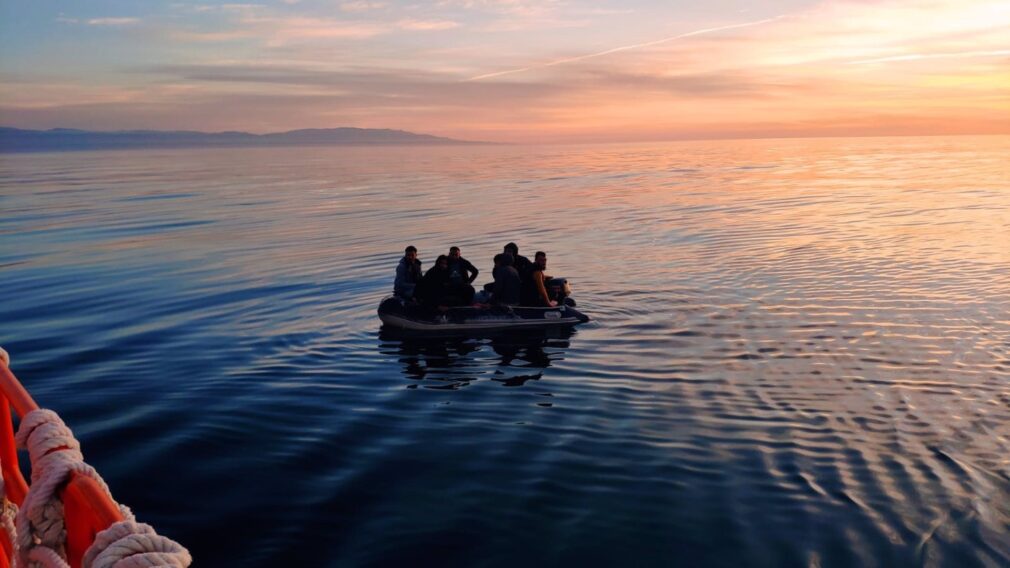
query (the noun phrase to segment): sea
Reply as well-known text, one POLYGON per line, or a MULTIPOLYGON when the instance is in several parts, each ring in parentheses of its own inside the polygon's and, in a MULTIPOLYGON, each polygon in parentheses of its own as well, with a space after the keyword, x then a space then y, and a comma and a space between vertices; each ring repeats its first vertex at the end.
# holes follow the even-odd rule
POLYGON ((97 151, 0 155, 0 343, 12 356, 11 368, 40 405, 61 414, 120 503, 192 552, 198 566, 654 566, 869 567, 1010 565, 1010 136, 735 140, 557 146, 399 146, 97 151), (545 250, 550 274, 568 278, 578 305, 593 321, 570 330, 479 337, 417 337, 382 328, 375 309, 390 290, 404 246, 415 245, 426 269, 453 244, 480 270, 477 285, 491 280, 492 257, 512 240, 526 257, 545 250))

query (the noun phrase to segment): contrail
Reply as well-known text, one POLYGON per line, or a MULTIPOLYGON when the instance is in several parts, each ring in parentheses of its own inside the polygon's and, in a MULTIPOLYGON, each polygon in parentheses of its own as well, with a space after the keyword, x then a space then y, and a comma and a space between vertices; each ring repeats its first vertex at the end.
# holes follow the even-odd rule
POLYGON ((676 40, 719 31, 754 26, 769 23, 787 16, 776 16, 776 17, 755 21, 697 30, 649 42, 618 47, 595 53, 557 60, 537 65, 479 75, 464 80, 463 82, 476 81, 511 74, 519 73, 535 69, 560 65, 575 62, 619 52, 661 44, 676 40))

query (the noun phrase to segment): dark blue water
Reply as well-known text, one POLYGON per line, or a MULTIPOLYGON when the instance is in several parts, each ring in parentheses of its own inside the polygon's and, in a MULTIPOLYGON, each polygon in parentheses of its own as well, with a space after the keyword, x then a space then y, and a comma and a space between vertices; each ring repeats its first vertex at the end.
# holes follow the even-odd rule
POLYGON ((1010 564, 1010 144, 1007 137, 736 141, 583 147, 316 148, 97 152, 0 156, 0 344, 13 355, 12 368, 41 405, 58 411, 81 439, 86 459, 102 473, 118 500, 193 552, 199 566, 543 565, 994 566, 1010 564), (416 244, 426 265, 454 244, 489 278, 491 257, 513 239, 526 255, 546 249, 551 273, 569 277, 580 307, 595 320, 566 333, 423 340, 381 330, 374 308, 391 287, 394 268, 405 244, 416 244))

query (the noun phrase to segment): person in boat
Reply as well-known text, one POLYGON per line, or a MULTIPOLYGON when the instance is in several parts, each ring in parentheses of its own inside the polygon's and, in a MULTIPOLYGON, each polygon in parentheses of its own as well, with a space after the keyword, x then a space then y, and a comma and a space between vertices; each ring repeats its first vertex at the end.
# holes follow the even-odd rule
POLYGON ((545 274, 547 262, 546 252, 537 250, 529 279, 524 283, 522 299, 522 305, 548 307, 555 307, 559 303, 550 297, 547 290, 546 283, 551 277, 545 274))
POLYGON ((415 291, 415 298, 424 305, 432 307, 444 307, 449 305, 448 301, 449 283, 448 256, 440 255, 433 266, 427 270, 417 284, 415 291))
POLYGON ((478 276, 479 270, 470 262, 461 256, 461 249, 457 246, 452 246, 449 250, 449 262, 450 278, 455 282, 472 284, 478 276))
POLYGON ((514 260, 511 254, 504 253, 495 257, 496 262, 496 266, 493 272, 495 281, 492 296, 492 302, 496 304, 510 306, 520 304, 522 286, 520 277, 518 272, 513 265, 514 260))
POLYGON ((463 305, 472 303, 475 293, 472 283, 479 273, 478 269, 468 261, 461 257, 461 252, 459 246, 452 246, 449 251, 448 259, 449 281, 449 293, 463 305))
POLYGON ((496 279, 500 268, 504 265, 503 264, 505 253, 499 253, 494 256, 493 261, 493 265, 492 276, 496 279))
POLYGON ((511 254, 514 260, 513 265, 519 274, 522 280, 526 280, 532 270, 533 265, 528 258, 518 254, 518 247, 513 241, 504 246, 503 253, 511 254))
POLYGON ((417 257, 417 248, 411 245, 406 247, 404 256, 400 261, 396 269, 396 274, 394 282, 394 294, 406 300, 411 300, 414 296, 416 287, 422 278, 421 262, 417 257))
POLYGON ((492 297, 494 292, 499 270, 503 263, 504 253, 499 253, 494 256, 492 274, 493 280, 483 285, 483 293, 487 295, 488 299, 492 297))

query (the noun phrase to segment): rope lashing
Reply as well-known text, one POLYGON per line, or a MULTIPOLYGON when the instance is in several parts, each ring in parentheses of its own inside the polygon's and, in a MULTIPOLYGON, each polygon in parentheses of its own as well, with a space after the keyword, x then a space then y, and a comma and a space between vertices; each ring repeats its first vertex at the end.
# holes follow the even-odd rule
MULTIPOLYGON (((19 447, 27 448, 32 466, 30 490, 17 515, 17 565, 29 568, 67 567, 65 550, 66 534, 63 507, 57 493, 74 472, 92 479, 111 497, 107 486, 95 470, 83 461, 79 442, 55 412, 39 408, 28 413, 23 417, 15 439, 19 447)), ((110 568, 138 568, 152 566, 187 567, 192 561, 187 550, 170 539, 156 535, 150 526, 136 523, 129 509, 120 505, 120 509, 127 521, 115 524, 99 535, 109 535, 93 543, 85 555, 96 561, 106 558, 105 563, 94 565, 110 568)))
MULTIPOLYGON (((78 464, 86 467, 77 442, 70 431, 54 412, 40 409, 30 412, 24 416, 15 438, 18 447, 28 449, 32 467, 32 483, 28 494, 17 515, 17 558, 19 566, 49 566, 53 558, 46 550, 65 560, 65 543, 66 537, 63 506, 56 494, 59 486, 66 482, 72 468, 78 464), (33 555, 33 562, 29 564, 29 553, 36 548, 44 549, 33 555)), ((104 482, 96 480, 104 488, 104 482)), ((82 473, 93 473, 83 469, 82 473)))
MULTIPOLYGON (((26 559, 30 562, 26 565, 30 567, 47 568, 69 568, 69 563, 52 549, 40 546, 32 549, 28 554, 26 559)), ((26 566, 19 561, 15 566, 26 566)))
POLYGON ((130 520, 114 524, 97 535, 93 544, 85 554, 83 561, 83 568, 143 568, 156 567, 186 568, 193 560, 187 550, 177 543, 165 537, 156 534, 151 526, 130 520))
POLYGON ((0 360, 5 365, 9 367, 10 363, 10 357, 7 351, 0 347, 0 360))
POLYGON ((15 523, 16 516, 19 508, 11 501, 7 499, 5 491, 5 485, 2 476, 0 476, 0 498, 2 498, 2 512, 0 512, 0 522, 7 537, 9 543, 13 546, 16 542, 16 537, 17 533, 15 523))

